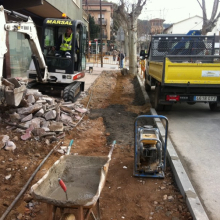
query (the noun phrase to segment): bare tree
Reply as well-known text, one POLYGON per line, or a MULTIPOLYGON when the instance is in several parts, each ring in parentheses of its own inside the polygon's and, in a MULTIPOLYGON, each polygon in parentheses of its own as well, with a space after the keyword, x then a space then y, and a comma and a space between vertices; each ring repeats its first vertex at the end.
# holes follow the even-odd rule
POLYGON ((214 0, 213 2, 213 6, 212 10, 211 17, 212 18, 208 19, 207 14, 206 6, 206 2, 207 1, 203 0, 202 1, 201 3, 200 0, 197 0, 197 1, 199 4, 203 12, 203 19, 202 34, 205 35, 209 32, 211 32, 216 25, 217 22, 220 16, 220 11, 217 15, 218 6, 219 4, 219 0, 214 0))
POLYGON ((137 29, 137 20, 141 12, 147 1, 148 0, 138 0, 136 4, 132 4, 132 8, 130 9, 128 4, 126 4, 124 0, 120 0, 120 4, 118 8, 118 12, 119 12, 124 22, 126 22, 128 28, 129 44, 129 73, 132 74, 137 75, 137 29))
POLYGON ((128 39, 127 41, 128 35, 128 30, 126 21, 124 20, 118 12, 118 6, 119 5, 115 4, 113 16, 114 23, 113 27, 113 31, 116 35, 116 33, 120 27, 123 29, 124 33, 124 51, 126 54, 126 56, 129 56, 128 47, 127 49, 128 45, 128 39))

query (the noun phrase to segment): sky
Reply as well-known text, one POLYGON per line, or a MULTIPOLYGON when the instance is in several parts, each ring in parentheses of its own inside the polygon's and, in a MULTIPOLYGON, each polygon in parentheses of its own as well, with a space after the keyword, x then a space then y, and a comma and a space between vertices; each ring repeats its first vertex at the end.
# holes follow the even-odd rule
MULTIPOLYGON (((142 11, 141 16, 140 14, 139 19, 144 20, 149 20, 155 18, 161 18, 165 20, 164 24, 165 23, 175 23, 193 16, 197 15, 202 17, 202 9, 201 9, 199 4, 198 4, 197 0, 147 0, 145 7, 142 11)), ((210 18, 214 0, 206 0, 207 14, 208 18, 210 18)), ((113 2, 117 3, 120 1, 118 0, 112 0, 113 2)), ((133 3, 136 0, 127 0, 133 3)), ((220 9, 220 4, 219 7, 220 9)))

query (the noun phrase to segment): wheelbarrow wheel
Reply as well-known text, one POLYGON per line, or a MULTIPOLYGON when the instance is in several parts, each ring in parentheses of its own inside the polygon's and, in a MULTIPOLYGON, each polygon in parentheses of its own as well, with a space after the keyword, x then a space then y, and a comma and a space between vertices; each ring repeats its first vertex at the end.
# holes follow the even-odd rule
POLYGON ((65 213, 65 215, 64 213, 60 219, 61 220, 76 220, 75 215, 70 213, 65 213))

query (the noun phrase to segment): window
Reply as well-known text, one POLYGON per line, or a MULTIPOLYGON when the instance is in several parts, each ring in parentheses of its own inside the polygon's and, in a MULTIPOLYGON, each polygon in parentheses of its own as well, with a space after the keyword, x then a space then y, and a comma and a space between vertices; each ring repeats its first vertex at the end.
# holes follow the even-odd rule
POLYGON ((52 27, 48 27, 45 29, 44 44, 46 46, 54 46, 54 28, 52 27))
POLYGON ((9 32, 9 42, 10 58, 10 62, 11 76, 14 77, 18 76, 20 77, 24 77, 28 74, 26 72, 29 68, 31 61, 31 55, 32 53, 30 48, 29 43, 27 39, 25 39, 24 34, 20 33, 13 32, 9 32))

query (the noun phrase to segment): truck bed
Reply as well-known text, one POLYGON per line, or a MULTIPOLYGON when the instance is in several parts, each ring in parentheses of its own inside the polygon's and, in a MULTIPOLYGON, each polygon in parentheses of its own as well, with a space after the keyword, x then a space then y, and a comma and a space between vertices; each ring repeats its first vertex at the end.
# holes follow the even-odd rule
POLYGON ((167 57, 165 57, 164 62, 160 62, 150 61, 149 64, 149 75, 156 79, 157 81, 161 82, 162 85, 167 84, 167 85, 172 84, 172 85, 179 84, 189 84, 202 85, 206 84, 211 85, 220 85, 220 63, 203 63, 198 61, 197 63, 183 62, 182 63, 176 62, 171 62, 171 60, 167 57))

